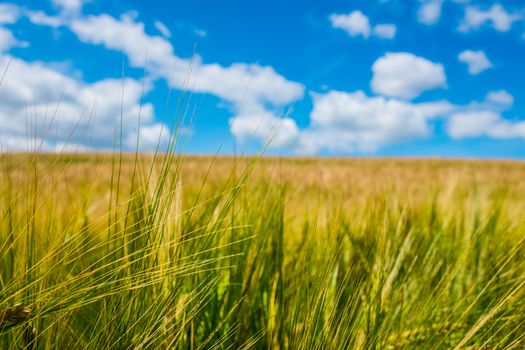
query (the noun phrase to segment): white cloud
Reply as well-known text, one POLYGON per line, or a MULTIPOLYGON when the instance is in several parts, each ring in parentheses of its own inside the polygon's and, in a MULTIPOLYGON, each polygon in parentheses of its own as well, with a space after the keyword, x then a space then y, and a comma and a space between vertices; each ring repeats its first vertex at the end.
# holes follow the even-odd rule
POLYGON ((304 88, 301 84, 289 81, 279 74, 271 67, 265 67, 255 64, 236 63, 226 67, 214 63, 204 64, 200 58, 196 57, 192 60, 180 58, 175 55, 173 47, 167 40, 158 36, 151 36, 145 33, 144 24, 137 22, 129 15, 125 15, 119 20, 107 15, 100 15, 74 20, 71 25, 71 30, 84 42, 103 45, 107 48, 124 52, 128 57, 132 66, 139 67, 147 67, 155 76, 165 78, 173 86, 198 92, 209 93, 231 102, 239 102, 244 99, 245 103, 268 103, 279 104, 288 103, 302 97, 304 88), (188 82, 187 78, 190 70, 192 79, 188 82))
POLYGON ((459 61, 466 63, 468 66, 468 71, 471 75, 475 75, 480 73, 485 70, 490 69, 493 65, 486 56, 485 52, 480 50, 476 51, 471 50, 462 51, 458 56, 459 61))
POLYGON ((280 105, 295 101, 303 96, 304 87, 301 84, 289 81, 278 73, 271 67, 265 67, 255 64, 236 63, 226 67, 216 64, 200 64, 195 66, 195 84, 191 89, 197 92, 210 93, 226 100, 245 104, 256 103, 268 103, 280 105))
POLYGON ((372 67, 373 77, 371 84, 373 91, 386 96, 407 99, 411 99, 417 97, 424 91, 446 86, 446 79, 444 69, 442 65, 414 55, 410 53, 403 52, 399 53, 388 53, 376 60, 372 67))
POLYGON ((107 48, 125 53, 128 57, 132 66, 139 67, 143 67, 147 61, 149 69, 153 70, 156 74, 167 75, 175 68, 177 59, 174 55, 172 45, 166 40, 159 36, 149 36, 145 33, 144 24, 135 21, 133 15, 128 13, 122 16, 118 19, 106 14, 76 18, 69 25, 70 29, 77 35, 80 40, 86 43, 105 46, 107 48))
POLYGON ((310 115, 311 122, 309 127, 300 131, 295 147, 297 153, 316 154, 324 150, 337 153, 374 152, 383 147, 396 143, 428 137, 431 133, 432 119, 441 118, 445 120, 449 136, 454 139, 473 137, 512 138, 525 138, 525 121, 511 121, 502 117, 502 112, 512 105, 513 98, 507 91, 500 90, 489 92, 484 102, 473 102, 465 106, 454 105, 446 101, 436 101, 424 103, 413 103, 393 98, 378 96, 369 97, 361 91, 352 93, 336 91, 330 91, 324 94, 313 94, 314 107, 310 115))
POLYGON ((270 67, 256 64, 236 63, 229 66, 224 66, 214 63, 203 63, 200 57, 185 59, 176 56, 172 45, 163 37, 146 35, 144 24, 136 22, 132 16, 124 15, 118 20, 106 14, 75 19, 71 24, 71 30, 84 42, 103 45, 107 48, 124 52, 128 57, 132 66, 145 67, 156 77, 166 79, 172 87, 211 94, 231 103, 238 112, 230 121, 230 130, 241 142, 249 138, 256 138, 269 143, 269 147, 280 147, 291 143, 299 131, 292 118, 278 118, 268 107, 290 103, 302 97, 304 92, 304 85, 289 81, 270 67))
POLYGON ((380 38, 387 39, 394 39, 397 29, 397 27, 393 24, 378 24, 372 28, 368 16, 357 10, 347 14, 332 14, 329 18, 333 28, 341 29, 347 32, 351 37, 360 36, 367 38, 372 34, 380 38))
POLYGON ((488 137, 498 139, 521 138, 525 138, 525 121, 521 120, 510 120, 503 117, 502 113, 512 107, 514 100, 513 96, 505 90, 490 91, 482 103, 478 103, 474 102, 463 108, 459 109, 451 114, 448 119, 447 128, 448 133, 453 139, 457 139, 477 137, 488 137))
POLYGON ((500 118, 498 113, 491 111, 471 111, 469 112, 463 112, 452 115, 449 120, 447 126, 448 134, 453 138, 457 139, 467 137, 483 136, 500 118))
POLYGON ((509 93, 505 90, 498 90, 496 91, 492 91, 488 93, 485 99, 487 102, 503 106, 512 106, 514 102, 514 97, 509 93))
POLYGON ((62 17, 58 16, 52 16, 48 15, 42 11, 26 11, 25 15, 33 24, 38 25, 48 26, 53 28, 57 28, 64 25, 66 21, 62 17))
POLYGON ((155 21, 154 25, 157 30, 166 38, 171 38, 171 33, 169 29, 163 23, 159 21, 155 21))
POLYGON ((6 4, 0 4, 0 53, 8 52, 11 48, 16 47, 28 47, 30 44, 24 41, 20 41, 13 35, 12 31, 4 27, 3 28, 3 24, 12 24, 17 22, 20 16, 20 12, 19 8, 14 5, 6 4))
POLYGON ((38 62, 27 62, 18 58, 5 56, 0 59, 0 67, 5 67, 10 63, 0 94, 0 138, 3 144, 16 149, 24 149, 27 142, 26 132, 27 120, 33 120, 40 130, 37 136, 45 140, 43 147, 48 150, 56 149, 57 145, 80 144, 84 147, 111 148, 114 140, 114 130, 122 115, 122 127, 124 140, 137 132, 139 112, 145 129, 154 125, 154 108, 150 103, 140 106, 142 91, 142 83, 132 79, 109 79, 88 83, 69 77, 38 62))
POLYGON ((379 24, 374 27, 374 34, 380 38, 387 39, 392 39, 396 36, 397 29, 396 25, 392 24, 379 24))
POLYGON ((0 4, 0 54, 8 51, 14 47, 27 47, 28 43, 17 40, 13 34, 12 31, 2 26, 4 24, 12 24, 17 22, 20 17, 20 9, 16 5, 8 4, 0 4))
POLYGON ((331 91, 325 94, 314 94, 314 107, 310 115, 311 123, 310 127, 302 132, 297 147, 299 153, 314 154, 323 149, 334 152, 369 152, 374 151, 383 146, 401 141, 425 137, 430 133, 429 124, 430 119, 447 113, 453 108, 448 102, 440 102, 416 104, 380 96, 372 97, 367 96, 361 91, 351 93, 336 91, 331 91))
POLYGON ((362 36, 368 38, 370 34, 371 28, 369 18, 360 11, 354 11, 348 14, 332 14, 329 18, 331 22, 333 27, 345 30, 350 36, 362 36))
POLYGON ((522 18, 521 14, 507 12, 501 4, 498 3, 493 5, 489 9, 485 10, 475 6, 466 6, 465 15, 460 24, 457 30, 464 32, 469 32, 473 30, 478 29, 483 26, 487 25, 498 31, 503 32, 509 31, 514 23, 522 18))
POLYGON ((52 0, 53 4, 58 7, 62 9, 65 13, 69 13, 72 14, 80 12, 86 0, 52 0))
POLYGON ((255 139, 259 140, 266 146, 272 148, 276 148, 293 146, 297 140, 300 132, 294 120, 287 117, 278 117, 275 113, 258 109, 260 110, 242 111, 234 117, 230 119, 230 128, 233 135, 242 143, 250 139, 255 139))
POLYGON ((153 152, 157 150, 161 151, 166 151, 170 141, 171 136, 169 128, 161 123, 156 123, 149 125, 141 126, 138 131, 136 130, 128 134, 124 142, 128 150, 133 150, 137 148, 137 139, 139 150, 144 151, 153 152))
POLYGON ((0 24, 11 24, 16 23, 20 16, 20 10, 16 5, 8 4, 0 4, 0 24))
POLYGON ((13 47, 17 46, 18 45, 18 41, 13 35, 11 31, 5 28, 1 27, 0 28, 0 53, 6 52, 13 47))
POLYGON ((420 7, 418 11, 418 18, 419 22, 429 25, 432 25, 438 22, 441 15, 443 0, 422 0, 420 7))
MULTIPOLYGON (((201 57, 182 58, 175 55, 173 46, 166 38, 147 34, 143 23, 136 21, 136 13, 126 13, 118 19, 106 14, 91 16, 58 17, 56 22, 45 16, 33 17, 34 21, 53 26, 62 24, 68 27, 83 42, 95 45, 101 45, 108 49, 124 53, 128 58, 131 66, 145 68, 149 74, 149 78, 166 80, 170 86, 195 92, 212 94, 229 103, 232 110, 237 111, 230 121, 230 127, 233 134, 240 139, 246 139, 250 134, 266 142, 271 140, 270 146, 283 145, 291 142, 292 134, 297 133, 295 122, 290 118, 279 118, 271 110, 280 105, 288 104, 302 97, 304 93, 304 85, 288 80, 276 72, 272 67, 255 64, 239 63, 224 66, 214 63, 203 63, 201 57), (253 128, 257 124, 262 124, 257 128, 253 128)), ((153 129, 145 128, 142 133, 147 140, 153 129)), ((164 35, 169 34, 157 22, 156 26, 164 35)))
POLYGON ((510 121, 503 118, 500 113, 493 111, 482 111, 470 111, 457 113, 450 116, 447 128, 449 134, 452 138, 456 139, 474 137, 489 137, 502 139, 511 138, 525 138, 525 121, 510 121))
POLYGON ((22 151, 26 151, 31 149, 30 145, 30 141, 26 137, 0 134, 0 152, 12 151, 13 150, 22 151))

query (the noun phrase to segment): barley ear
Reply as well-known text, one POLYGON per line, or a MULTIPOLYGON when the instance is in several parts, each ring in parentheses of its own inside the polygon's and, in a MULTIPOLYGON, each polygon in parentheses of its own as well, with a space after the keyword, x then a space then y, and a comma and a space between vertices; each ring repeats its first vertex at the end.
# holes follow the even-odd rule
POLYGON ((26 307, 22 304, 17 304, 15 306, 3 309, 0 309, 0 326, 4 326, 12 324, 16 324, 22 322, 30 316, 31 310, 30 308, 26 307))

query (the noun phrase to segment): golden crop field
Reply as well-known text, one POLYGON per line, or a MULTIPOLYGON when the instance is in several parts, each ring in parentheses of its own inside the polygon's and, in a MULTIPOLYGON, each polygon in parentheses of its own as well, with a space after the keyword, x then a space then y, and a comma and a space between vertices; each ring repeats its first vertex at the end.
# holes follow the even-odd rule
POLYGON ((0 344, 1 348, 62 349, 252 349, 520 349, 525 343, 525 162, 417 159, 248 158, 102 154, 81 155, 5 153, 0 158, 0 344))

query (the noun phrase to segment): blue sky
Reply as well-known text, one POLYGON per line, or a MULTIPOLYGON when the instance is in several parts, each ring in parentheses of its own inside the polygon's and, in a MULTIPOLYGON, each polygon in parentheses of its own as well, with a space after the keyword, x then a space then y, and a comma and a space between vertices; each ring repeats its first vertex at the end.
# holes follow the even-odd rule
POLYGON ((525 78, 525 6, 519 1, 433 0, 289 1, 159 1, 44 0, 0 2, 0 71, 3 75, 0 91, 0 141, 4 150, 26 150, 31 135, 36 135, 36 145, 45 150, 110 150, 116 141, 115 131, 122 117, 122 147, 133 151, 139 138, 140 150, 154 150, 158 142, 165 144, 181 118, 187 153, 232 153, 234 139, 239 150, 253 153, 265 145, 269 154, 308 155, 504 157, 521 158, 525 157, 525 92, 521 85, 525 78))

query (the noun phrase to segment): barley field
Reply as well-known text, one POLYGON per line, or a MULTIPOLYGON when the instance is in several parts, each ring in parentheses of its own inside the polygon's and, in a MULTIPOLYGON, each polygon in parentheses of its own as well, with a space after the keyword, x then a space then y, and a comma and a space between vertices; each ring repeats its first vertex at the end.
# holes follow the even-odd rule
POLYGON ((0 156, 0 348, 7 349, 513 349, 525 348, 525 162, 423 159, 349 159, 185 156, 174 154, 4 154, 0 156))

